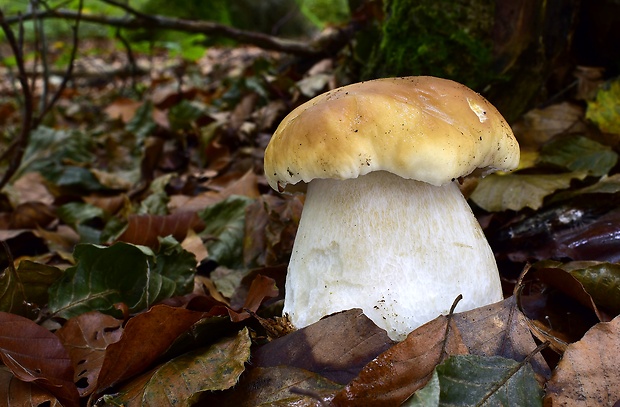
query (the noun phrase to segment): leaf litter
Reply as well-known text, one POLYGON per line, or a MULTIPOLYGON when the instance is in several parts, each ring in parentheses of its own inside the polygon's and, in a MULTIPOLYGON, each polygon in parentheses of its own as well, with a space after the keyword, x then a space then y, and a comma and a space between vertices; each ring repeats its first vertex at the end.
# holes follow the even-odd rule
MULTIPOLYGON (((311 326, 279 338, 269 336, 257 318, 266 318, 278 327, 285 272, 303 202, 301 196, 281 197, 269 191, 261 172, 262 152, 278 120, 295 105, 336 84, 336 74, 321 67, 314 76, 288 71, 273 75, 274 56, 255 49, 235 48, 232 67, 216 56, 219 66, 200 67, 212 81, 209 86, 195 86, 196 77, 179 85, 169 72, 148 83, 146 97, 140 99, 100 88, 103 104, 85 96, 92 90, 77 87, 65 103, 74 108, 55 112, 55 119, 35 132, 22 167, 11 186, 15 192, 2 201, 2 236, 16 260, 16 275, 4 260, 2 310, 31 318, 18 320, 14 314, 0 313, 1 355, 6 366, 1 371, 0 386, 15 405, 26 399, 75 406, 89 396, 129 405, 188 403, 204 405, 215 399, 233 405, 396 405, 427 397, 431 406, 449 402, 448 381, 458 377, 477 403, 522 392, 530 406, 541 400, 541 383, 547 383, 547 400, 574 405, 579 398, 614 403, 616 358, 605 351, 618 342, 616 303, 608 300, 617 294, 613 262, 620 258, 613 238, 618 232, 614 210, 599 203, 617 198, 615 138, 593 134, 582 122, 585 111, 570 103, 532 111, 515 130, 531 158, 514 174, 488 177, 479 181, 471 200, 498 257, 508 299, 491 306, 439 318, 411 333, 403 343, 393 344, 356 309, 331 316, 311 326), (549 259, 561 261, 547 277, 532 273, 518 296, 510 296, 525 263, 549 259), (570 303, 591 312, 576 335, 566 336, 555 322, 566 315, 570 303), (556 358, 536 352, 537 341, 563 340, 556 358), (124 250, 90 264, 84 254, 113 247, 116 241, 124 250), (216 282, 223 267, 237 275, 225 294, 219 293, 216 282), (10 360, 40 350, 25 371, 10 360), (32 333, 42 333, 51 346, 34 345, 32 333), (483 382, 489 385, 484 396, 475 395, 471 387, 483 382), (592 377, 577 395, 564 390, 579 388, 575 381, 592 377), (92 126, 79 130, 71 125, 79 120, 92 126), (596 264, 572 264, 568 260, 589 260, 596 264), (55 351, 61 364, 49 365, 55 351), (597 211, 582 210, 583 202, 597 211), (91 285, 77 285, 80 277, 91 285)), ((614 132, 617 83, 611 83, 588 106, 587 118, 606 132, 614 132)))

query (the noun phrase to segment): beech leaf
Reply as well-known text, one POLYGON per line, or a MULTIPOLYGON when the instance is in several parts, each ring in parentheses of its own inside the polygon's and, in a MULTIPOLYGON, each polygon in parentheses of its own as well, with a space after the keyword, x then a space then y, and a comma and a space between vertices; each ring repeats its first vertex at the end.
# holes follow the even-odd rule
POLYGON ((0 312, 0 357, 2 361, 13 373, 19 379, 26 382, 33 382, 49 391, 54 396, 66 407, 79 406, 79 397, 77 388, 73 381, 73 368, 68 353, 57 336, 30 320, 17 315, 0 312))
POLYGON ((415 391, 423 387, 431 377, 436 365, 449 355, 460 354, 467 354, 467 349, 461 339, 460 333, 451 316, 442 315, 417 329, 408 335, 406 339, 386 351, 367 364, 356 378, 351 381, 345 388, 334 397, 333 402, 336 406, 378 406, 399 405, 409 398, 415 391))
POLYGON ((149 310, 130 319, 127 323, 121 337, 117 342, 110 344, 107 348, 97 383, 97 391, 101 391, 112 385, 136 375, 145 370, 170 347, 179 336, 189 330, 191 326, 204 317, 206 313, 161 305, 156 305, 149 310))
POLYGON ((440 397, 439 406, 479 406, 483 405, 494 406, 498 405, 520 407, 526 406, 530 407, 541 406, 543 393, 531 367, 528 363, 520 363, 513 360, 496 356, 488 357, 473 355, 456 355, 449 358, 436 368, 438 375, 440 390, 440 397))
POLYGON ((243 267, 243 243, 246 207, 252 203, 253 199, 242 196, 235 195, 227 198, 222 201, 205 208, 199 215, 204 222, 206 226, 201 235, 205 236, 209 239, 207 246, 210 258, 220 264, 234 269, 243 267))
POLYGON ((16 378, 9 370, 4 367, 0 367, 0 405, 5 406, 12 406, 35 407, 43 406, 50 407, 63 407, 60 403, 57 398, 43 388, 31 383, 24 382, 16 378))
POLYGON ((575 407, 580 407, 605 405, 612 406, 620 399, 620 355, 617 350, 620 336, 620 316, 609 322, 598 323, 585 334, 582 339, 569 345, 563 355, 547 385, 547 392, 546 399, 554 405, 565 405, 575 407))
POLYGON ((160 300, 185 293, 190 287, 195 270, 188 263, 186 254, 194 256, 186 252, 171 249, 174 253, 162 252, 157 256, 147 247, 119 242, 109 247, 86 244, 75 246, 74 257, 77 264, 67 269, 62 277, 50 287, 50 299, 48 304, 50 311, 56 315, 67 319, 94 310, 112 314, 115 310, 114 303, 125 303, 131 312, 141 311, 160 300), (178 268, 162 267, 166 264, 174 263, 174 259, 179 261, 178 268))
POLYGON ((107 347, 119 340, 123 332, 122 325, 123 321, 115 319, 111 316, 97 312, 89 312, 68 320, 56 333, 69 353, 75 372, 74 382, 78 385, 79 396, 87 396, 93 392, 103 363, 107 347))
POLYGON ((567 169, 574 172, 579 172, 583 171, 593 176, 599 176, 606 175, 614 166, 618 159, 618 154, 614 152, 611 148, 581 135, 569 135, 555 139, 544 146, 538 159, 539 163, 544 163, 553 164, 567 169))
POLYGON ((170 361, 158 367, 121 388, 120 395, 109 401, 129 407, 172 405, 180 405, 189 406, 203 392, 229 389, 236 384, 241 374, 245 369, 245 363, 249 360, 251 342, 248 329, 244 327, 236 336, 224 339, 208 347, 189 352, 170 361))
POLYGON ((34 317, 34 309, 44 306, 48 301, 48 288, 62 275, 62 271, 55 267, 37 263, 28 260, 24 260, 19 263, 14 273, 9 267, 0 276, 0 310, 27 317, 34 317))
POLYGON ((507 210, 513 210, 517 211, 527 207, 534 209, 538 209, 542 206, 544 198, 559 189, 569 188, 572 179, 582 179, 586 177, 587 172, 571 172, 573 173, 528 175, 514 174, 499 175, 492 174, 482 179, 470 197, 480 207, 489 212, 497 212, 507 210))
POLYGON ((620 265, 615 263, 587 261, 576 261, 563 264, 559 267, 567 271, 580 282, 596 304, 615 314, 620 314, 620 265))

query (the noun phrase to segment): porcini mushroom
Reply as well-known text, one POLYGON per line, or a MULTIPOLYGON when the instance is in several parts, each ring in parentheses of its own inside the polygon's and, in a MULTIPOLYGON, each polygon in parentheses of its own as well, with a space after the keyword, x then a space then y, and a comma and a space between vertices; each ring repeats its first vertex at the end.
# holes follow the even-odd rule
POLYGON ((516 168, 519 160, 519 146, 509 126, 499 112, 483 97, 465 86, 452 81, 433 77, 403 77, 381 79, 352 84, 322 94, 294 109, 278 126, 265 152, 265 175, 271 187, 282 192, 301 182, 307 184, 306 198, 286 277, 284 311, 298 329, 313 323, 327 314, 358 307, 393 339, 402 340, 414 329, 441 314, 447 313, 458 294, 464 295, 456 310, 464 311, 499 301, 503 297, 494 256, 478 223, 454 180, 478 170, 483 174, 516 168))

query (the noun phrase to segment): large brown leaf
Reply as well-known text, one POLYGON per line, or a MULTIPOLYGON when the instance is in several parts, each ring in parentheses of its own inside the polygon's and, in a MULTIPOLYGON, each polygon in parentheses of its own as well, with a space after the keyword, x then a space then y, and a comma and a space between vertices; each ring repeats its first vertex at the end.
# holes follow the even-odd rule
MULTIPOLYGON (((454 315, 454 321, 459 329, 464 343, 472 354, 483 356, 500 356, 521 362, 537 347, 530 332, 526 318, 519 310, 514 296, 500 302, 454 315)), ((551 373, 547 364, 541 354, 536 354, 531 359, 532 366, 535 372, 545 378, 549 377, 551 373)))
POLYGON ((0 406, 12 406, 35 407, 41 406, 58 407, 62 407, 58 399, 46 390, 31 383, 24 382, 18 379, 6 368, 0 366, 0 406))
POLYGON ((108 345, 97 383, 96 390, 101 391, 119 382, 142 372, 151 366, 154 361, 171 346, 175 339, 188 330, 195 323, 205 316, 205 313, 162 305, 156 305, 149 310, 130 319, 126 325, 120 340, 108 345))
POLYGON ((79 406, 79 396, 77 388, 73 381, 73 369, 68 353, 57 336, 30 320, 23 317, 7 313, 0 312, 0 357, 4 363, 13 373, 20 380, 34 383, 46 389, 60 401, 66 407, 79 406))
POLYGON ((394 344, 389 338, 384 330, 379 328, 358 309, 353 309, 327 317, 307 327, 294 332, 271 342, 258 349, 253 355, 253 366, 272 367, 282 365, 300 368, 317 373, 337 383, 345 384, 355 377, 367 363, 394 344))
POLYGON ((94 391, 104 359, 106 350, 109 345, 118 341, 122 334, 122 321, 108 315, 97 312, 89 312, 70 319, 56 333, 69 353, 75 370, 74 380, 77 385, 81 396, 86 396, 94 391))
POLYGON ((158 237, 163 237, 171 235, 178 241, 182 241, 186 237, 189 230, 195 230, 199 231, 204 228, 204 224, 195 212, 180 211, 170 215, 129 215, 128 220, 128 227, 119 238, 120 241, 146 246, 154 248, 158 247, 158 237))
POLYGON ((341 392, 337 393, 333 400, 335 406, 395 406, 399 405, 409 398, 415 391, 423 387, 431 377, 436 365, 450 355, 467 354, 467 348, 463 343, 458 329, 452 316, 441 316, 420 327, 408 335, 406 339, 384 352, 365 366, 357 377, 348 384, 341 392))
POLYGON ((567 349, 547 385, 547 392, 546 401, 556 406, 584 407, 589 406, 608 406, 617 405, 620 400, 620 317, 617 317, 610 322, 604 322, 596 325, 585 334, 581 340, 568 346, 567 349))

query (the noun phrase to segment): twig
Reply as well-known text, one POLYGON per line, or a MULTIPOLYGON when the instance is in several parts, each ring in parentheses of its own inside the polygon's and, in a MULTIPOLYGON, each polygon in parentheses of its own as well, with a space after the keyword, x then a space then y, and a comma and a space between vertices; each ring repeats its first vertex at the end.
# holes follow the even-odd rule
POLYGON ((50 109, 55 105, 66 88, 69 81, 71 79, 74 67, 74 63, 76 58, 79 41, 79 27, 82 16, 83 4, 83 0, 79 0, 77 15, 75 20, 75 24, 72 28, 73 32, 73 38, 72 47, 69 60, 67 64, 67 68, 61 82, 56 91, 49 101, 47 101, 34 121, 33 128, 36 128, 41 122, 50 109))
MULTIPOLYGON (((7 40, 16 60, 16 64, 18 71, 18 79, 22 88, 24 100, 21 130, 13 145, 11 145, 7 151, 11 151, 9 165, 4 175, 0 181, 0 190, 6 185, 18 168, 25 151, 28 142, 32 124, 33 112, 33 99, 24 64, 22 50, 9 24, 0 9, 0 26, 4 32, 7 40)), ((8 157, 5 152, 3 158, 8 157)), ((23 27, 20 23, 20 32, 23 27)))
MULTIPOLYGON (((239 29, 225 25, 208 21, 189 20, 158 15, 147 15, 137 12, 133 12, 130 17, 112 17, 100 15, 82 14, 82 21, 133 30, 138 29, 166 29, 215 36, 219 36, 234 39, 240 42, 257 46, 264 49, 288 53, 303 56, 321 56, 339 50, 348 43, 359 26, 359 22, 353 22, 343 28, 326 32, 314 40, 307 42, 281 38, 261 33, 239 29)), ((36 11, 21 16, 25 20, 31 20, 35 18, 46 19, 52 18, 61 19, 77 19, 77 13, 71 10, 59 9, 58 10, 36 11)), ((18 23, 18 18, 6 18, 6 24, 18 23)), ((134 10, 129 7, 123 5, 124 10, 134 10)), ((111 4, 119 4, 110 0, 104 0, 111 4)))

